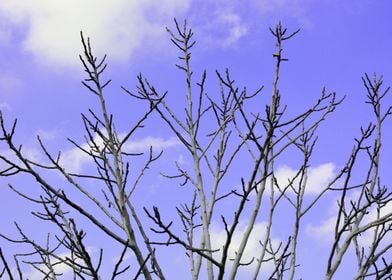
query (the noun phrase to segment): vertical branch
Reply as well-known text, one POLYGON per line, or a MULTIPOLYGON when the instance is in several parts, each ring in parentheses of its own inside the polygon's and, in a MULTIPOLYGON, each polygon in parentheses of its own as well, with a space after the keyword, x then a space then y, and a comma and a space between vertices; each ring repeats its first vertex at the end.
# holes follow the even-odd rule
POLYGON ((300 178, 298 184, 298 190, 294 192, 296 193, 295 210, 295 219, 291 241, 290 258, 290 264, 289 279, 293 280, 294 279, 297 263, 296 264, 297 256, 297 247, 300 227, 301 223, 301 219, 304 213, 302 212, 303 200, 306 189, 307 182, 308 178, 308 168, 309 160, 316 142, 317 138, 311 142, 315 129, 310 133, 305 133, 301 138, 300 143, 295 145, 302 151, 303 155, 303 162, 300 168, 300 178))
POLYGON ((241 259, 249 239, 249 237, 253 229, 260 210, 263 193, 266 186, 268 174, 273 173, 273 160, 269 160, 274 157, 273 148, 273 139, 275 130, 277 126, 279 117, 277 112, 280 104, 280 96, 278 86, 280 67, 281 62, 288 60, 282 57, 282 42, 289 39, 299 32, 298 30, 286 36, 287 29, 281 27, 283 26, 279 23, 274 30, 270 29, 271 32, 276 39, 276 43, 277 51, 273 55, 276 59, 275 74, 273 83, 271 101, 270 105, 266 107, 267 118, 266 127, 266 138, 262 147, 258 161, 256 163, 254 170, 255 174, 259 169, 259 165, 262 161, 262 179, 260 185, 259 184, 255 203, 245 231, 235 257, 231 270, 229 279, 234 280, 239 268, 241 259))
MULTIPOLYGON (((201 248, 205 248, 210 258, 212 257, 211 250, 211 242, 209 228, 210 221, 208 213, 209 203, 206 196, 203 177, 201 169, 201 163, 202 157, 198 152, 201 148, 198 143, 197 138, 197 134, 201 118, 201 97, 199 96, 200 101, 198 105, 196 119, 194 115, 192 83, 192 72, 190 69, 191 49, 195 43, 192 39, 193 34, 192 30, 187 28, 186 21, 184 23, 182 31, 177 21, 175 21, 178 37, 169 29, 167 29, 171 36, 171 41, 182 51, 183 55, 179 58, 184 61, 184 65, 175 65, 181 70, 185 72, 186 78, 186 94, 187 106, 185 110, 186 114, 186 131, 189 136, 189 147, 192 157, 196 186, 200 203, 202 222, 202 235, 201 248)), ((208 279, 212 280, 214 277, 213 266, 211 262, 207 261, 208 279)), ((201 263, 201 257, 199 257, 195 268, 195 276, 199 274, 201 263)), ((199 94, 202 95, 203 91, 199 94)))
POLYGON ((103 90, 110 82, 110 79, 102 84, 100 78, 100 76, 107 66, 105 62, 106 56, 98 63, 92 52, 89 37, 86 43, 82 33, 81 34, 81 38, 84 50, 84 59, 81 55, 80 58, 89 77, 89 78, 82 82, 87 88, 98 96, 100 102, 106 136, 107 138, 103 138, 105 146, 107 147, 112 157, 112 165, 106 157, 106 163, 115 180, 117 188, 117 197, 114 198, 121 216, 124 231, 126 232, 130 248, 131 248, 134 253, 145 278, 148 280, 152 279, 151 274, 145 264, 145 259, 139 246, 136 239, 133 227, 130 220, 130 216, 126 207, 126 203, 128 199, 125 191, 123 165, 121 154, 121 146, 113 129, 112 116, 109 116, 105 102, 103 90), (93 86, 89 86, 88 82, 92 82, 93 86))

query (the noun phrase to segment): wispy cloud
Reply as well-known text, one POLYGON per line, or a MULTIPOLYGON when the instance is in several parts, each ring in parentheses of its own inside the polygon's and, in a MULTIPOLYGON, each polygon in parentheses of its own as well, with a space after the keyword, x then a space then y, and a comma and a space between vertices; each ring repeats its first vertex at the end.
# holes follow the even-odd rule
MULTIPOLYGON (((60 262, 58 258, 53 257, 49 257, 49 259, 52 265, 52 267, 56 275, 61 275, 60 279, 68 279, 73 278, 73 271, 72 267, 63 262, 60 262)), ((33 280, 38 279, 42 279, 43 275, 45 275, 41 272, 48 273, 49 273, 49 270, 47 266, 42 264, 37 266, 38 270, 33 268, 28 272, 25 274, 26 279, 30 279, 33 280)), ((63 260, 68 259, 72 259, 76 258, 69 253, 67 252, 64 253, 58 254, 58 257, 62 259, 63 260)), ((96 251, 95 247, 87 247, 87 251, 90 255, 90 256, 96 252, 96 251)), ((82 264, 83 261, 80 259, 76 259, 75 262, 78 263, 82 264)))
MULTIPOLYGON (((184 12, 189 8, 190 0, 177 1, 173 0, 161 0, 158 6, 154 0, 124 0, 102 1, 98 3, 94 0, 60 0, 56 1, 46 0, 29 1, 19 0, 1 0, 0 5, 0 14, 8 20, 8 27, 20 26, 26 29, 26 36, 23 42, 23 48, 27 51, 32 53, 38 61, 47 63, 51 65, 70 66, 79 66, 78 55, 81 51, 80 44, 79 31, 83 31, 94 40, 94 48, 98 54, 107 53, 112 60, 122 60, 130 58, 138 48, 142 46, 144 40, 147 36, 157 38, 165 32, 162 26, 166 25, 168 20, 184 12)), ((7 32, 3 27, 2 33, 7 32)))
MULTIPOLYGON (((80 172, 85 165, 93 161, 92 160, 92 159, 84 152, 80 149, 76 147, 73 148, 62 152, 60 159, 60 164, 67 172, 74 173, 80 172)), ((85 149, 88 151, 90 146, 86 143, 85 143, 81 145, 81 148, 85 149)))
MULTIPOLYGON (((325 242, 327 240, 331 242, 334 236, 334 232, 337 218, 337 214, 338 208, 336 200, 333 200, 330 209, 332 209, 331 213, 324 219, 320 220, 320 222, 316 224, 308 224, 306 227, 306 233, 310 236, 317 240, 325 242)), ((378 218, 378 215, 381 217, 388 214, 392 212, 392 202, 389 202, 382 208, 379 214, 377 212, 376 207, 371 208, 365 216, 360 225, 361 226, 370 223, 374 221, 378 218)), ((358 236, 358 241, 361 246, 367 247, 371 245, 374 240, 374 232, 371 230, 369 230, 358 236)), ((357 201, 360 195, 360 191, 355 191, 350 193, 346 199, 346 201, 357 201)), ((386 236, 382 242, 392 242, 392 237, 386 236)))
POLYGON ((220 38, 218 38, 218 43, 223 47, 228 47, 237 43, 242 37, 246 35, 248 31, 246 25, 238 14, 232 13, 223 13, 218 15, 217 22, 218 24, 226 27, 227 32, 224 37, 220 38))
POLYGON ((333 233, 335 228, 336 222, 336 216, 331 216, 323 220, 316 225, 314 225, 310 224, 306 226, 306 233, 310 236, 311 236, 317 240, 322 240, 325 242, 326 240, 331 241, 334 235, 333 233))
POLYGON ((214 48, 229 48, 237 45, 240 40, 246 35, 248 34, 248 27, 243 15, 243 14, 236 10, 236 6, 230 1, 204 1, 206 2, 196 4, 198 6, 190 16, 191 21, 196 33, 197 41, 200 42, 200 46, 207 49, 214 48))
POLYGON ((160 137, 145 137, 145 138, 137 140, 127 142, 124 146, 124 151, 129 153, 142 152, 147 151, 151 147, 155 150, 160 150, 171 147, 179 145, 180 143, 178 139, 174 137, 167 139, 166 140, 160 137))
MULTIPOLYGON (((173 147, 179 145, 179 141, 175 138, 164 139, 159 137, 147 137, 143 138, 126 142, 122 148, 124 152, 133 153, 146 152, 152 147, 155 151, 173 147)), ((93 160, 84 152, 80 149, 76 147, 72 148, 63 152, 61 158, 60 163, 63 168, 69 172, 75 173, 80 171, 84 166, 93 160)), ((94 140, 97 145, 102 147, 103 143, 101 138, 96 135, 94 140)), ((87 151, 91 150, 88 143, 84 143, 80 146, 87 151)))
MULTIPOLYGON (((257 263, 256 259, 260 257, 261 247, 260 242, 266 234, 267 222, 260 222, 256 223, 250 236, 245 250, 241 262, 245 263, 249 262, 253 260, 251 264, 243 267, 245 273, 254 271, 255 267, 257 263)), ((234 259, 237 251, 242 239, 246 229, 245 224, 241 223, 238 228, 232 239, 231 245, 229 249, 228 260, 234 259)), ((212 245, 213 249, 222 249, 223 245, 227 238, 227 234, 225 230, 217 227, 211 227, 211 237, 212 245)), ((272 262, 268 262, 263 265, 262 271, 266 274, 272 270, 273 266, 272 262)), ((279 248, 280 240, 276 238, 272 238, 272 244, 275 248, 279 248)), ((221 258, 221 250, 216 253, 221 258)), ((266 257, 268 258, 271 256, 267 254, 266 257)), ((230 267, 230 260, 227 265, 230 267)))
POLYGON ((26 1, 22 0, 1 0, 0 5, 0 11, 4 24, 0 25, 0 40, 8 41, 16 27, 22 28, 24 36, 22 44, 23 49, 33 54, 37 62, 51 65, 79 67, 78 54, 82 52, 79 35, 80 30, 92 38, 95 52, 99 55, 107 53, 112 61, 123 61, 129 59, 139 50, 149 48, 159 48, 160 42, 166 42, 165 26, 172 26, 172 17, 191 19, 192 24, 202 45, 208 48, 225 48, 234 46, 246 35, 250 32, 248 24, 256 17, 262 24, 269 16, 274 15, 295 18, 304 26, 310 25, 306 8, 309 4, 302 1, 276 0, 257 1, 253 0, 239 3, 229 0, 209 1, 173 0, 161 0, 158 5, 154 0, 121 0, 105 1, 98 4, 93 0, 59 0, 55 1, 47 0, 26 1))
MULTIPOLYGON (((323 191, 334 178, 336 175, 336 167, 334 163, 329 162, 312 167, 309 167, 307 175, 307 178, 305 190, 305 195, 316 195, 323 191)), ((298 170, 286 165, 282 165, 277 168, 275 175, 278 184, 282 189, 286 187, 292 181, 292 187, 298 190, 299 186, 299 178, 296 178, 293 182, 293 178, 297 175, 298 170)), ((269 187, 265 189, 269 192, 269 187)), ((290 193, 290 187, 289 190, 290 193)))
MULTIPOLYGON (((392 213, 392 203, 390 200, 380 211, 380 213, 378 213, 376 208, 374 207, 372 208, 368 214, 364 218, 363 224, 371 223, 379 218, 389 214, 392 213)), ((374 231, 370 230, 362 234, 358 237, 359 243, 363 246, 367 247, 371 245, 374 241, 374 231)), ((392 236, 388 233, 383 239, 382 243, 385 244, 391 244, 392 242, 392 236)), ((390 224, 392 223, 387 223, 390 224)))
MULTIPOLYGON (((72 268, 64 263, 59 263, 55 266, 54 270, 56 274, 61 274, 62 278, 63 280, 64 278, 63 277, 72 277, 72 268)), ((30 279, 34 280, 37 279, 41 279, 45 275, 44 274, 36 269, 33 268, 32 270, 25 275, 26 279, 30 279)), ((49 273, 49 269, 44 265, 41 265, 37 267, 39 268, 39 269, 46 273, 49 273)), ((52 258, 52 262, 56 262, 56 260, 52 258)), ((63 258, 67 257, 67 255, 62 255, 63 258)))

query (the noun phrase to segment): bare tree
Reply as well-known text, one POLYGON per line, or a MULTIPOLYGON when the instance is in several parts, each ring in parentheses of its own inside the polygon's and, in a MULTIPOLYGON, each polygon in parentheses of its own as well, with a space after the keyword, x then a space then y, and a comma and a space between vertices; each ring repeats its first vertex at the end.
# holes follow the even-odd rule
POLYGON ((13 152, 14 157, 0 156, 4 167, 0 175, 7 178, 27 173, 43 191, 36 199, 10 184, 10 189, 24 198, 40 206, 42 210, 32 213, 36 218, 52 223, 57 230, 55 234, 48 234, 44 245, 30 237, 26 229, 15 223, 19 237, 0 236, 6 241, 26 245, 32 251, 15 255, 13 262, 0 250, 0 258, 3 265, 0 277, 24 279, 21 263, 29 265, 41 273, 43 279, 57 279, 61 274, 59 267, 66 266, 72 271, 74 279, 106 279, 101 270, 107 248, 101 248, 97 257, 89 252, 85 237, 96 232, 83 229, 87 219, 97 232, 111 238, 118 249, 118 261, 113 265, 111 278, 126 277, 150 279, 166 279, 157 253, 163 246, 176 245, 183 249, 188 259, 191 279, 237 279, 244 266, 251 267, 253 279, 296 279, 298 265, 304 265, 298 257, 299 245, 304 216, 314 209, 321 198, 331 193, 338 194, 336 223, 332 246, 326 266, 325 279, 332 279, 349 250, 355 252, 357 263, 356 279, 390 279, 392 268, 389 260, 391 243, 384 240, 391 233, 392 215, 388 210, 392 195, 382 183, 379 172, 383 124, 392 111, 391 106, 384 110, 381 105, 390 88, 383 89, 383 78, 374 76, 373 80, 366 74, 362 79, 376 121, 361 130, 346 163, 329 182, 319 188, 320 192, 311 199, 306 199, 310 161, 317 143, 319 126, 344 100, 323 89, 318 99, 304 111, 291 116, 279 90, 280 71, 285 58, 282 45, 297 34, 299 30, 290 33, 280 23, 270 30, 276 42, 274 78, 269 103, 263 104, 261 97, 265 91, 263 85, 253 91, 237 86, 229 71, 215 73, 219 88, 218 94, 207 93, 205 88, 207 75, 205 70, 196 83, 191 66, 192 49, 195 45, 192 29, 175 21, 175 30, 167 29, 171 40, 180 53, 177 68, 183 73, 185 82, 184 107, 185 113, 178 113, 166 98, 167 92, 162 93, 146 78, 140 74, 136 92, 123 87, 124 92, 147 106, 143 115, 134 117, 134 125, 124 134, 116 130, 116 118, 107 110, 105 90, 111 81, 102 78, 106 67, 106 55, 100 61, 92 52, 90 40, 81 35, 84 54, 79 57, 88 77, 81 82, 96 97, 100 111, 88 110, 88 114, 82 114, 86 145, 68 140, 89 158, 95 169, 86 174, 68 171, 62 164, 62 153, 52 154, 41 139, 37 139, 46 160, 38 162, 28 158, 23 149, 15 140, 16 121, 9 127, 1 113, 2 142, 13 152), (156 114, 181 144, 191 168, 175 161, 175 172, 162 175, 176 184, 193 189, 193 196, 176 207, 178 218, 166 218, 158 206, 149 209, 133 200, 133 195, 151 165, 161 157, 163 151, 154 151, 152 146, 147 153, 129 153, 125 147, 152 114, 156 114), (284 154, 299 156, 302 160, 295 175, 286 182, 278 181, 276 167, 284 154), (272 229, 282 207, 295 218, 285 222, 293 227, 279 244, 273 240, 272 229), (259 236, 259 248, 257 254, 250 257, 246 255, 257 221, 266 220, 263 236, 259 236), (352 173, 360 166, 358 157, 364 153, 367 157, 368 166, 361 183, 354 183, 352 173), (218 221, 224 229, 225 237, 222 244, 217 245, 211 226, 218 221), (58 172, 64 179, 61 184, 54 184, 45 176, 52 172, 58 172), (75 202, 75 195, 82 195, 91 207, 84 207, 75 202), (85 184, 86 180, 94 181, 101 191, 89 189, 85 184), (370 244, 365 244, 360 236, 366 233, 372 236, 370 244), (136 259, 129 262, 124 256, 129 250, 136 259), (138 171, 130 166, 137 161, 141 167, 138 171), (151 231, 146 229, 153 222, 151 231))
MULTIPOLYGON (((94 279, 100 279, 99 270, 102 259, 102 250, 95 266, 83 243, 83 239, 86 233, 82 230, 78 230, 75 220, 69 217, 63 207, 69 207, 85 217, 101 231, 123 246, 119 259, 113 270, 113 279, 128 270, 129 266, 120 269, 126 249, 131 250, 137 259, 137 275, 142 274, 145 279, 152 279, 152 275, 156 274, 160 279, 165 279, 156 258, 154 250, 149 244, 145 230, 133 205, 131 197, 133 192, 140 182, 140 178, 153 162, 159 158, 161 153, 156 154, 150 149, 143 167, 140 171, 134 171, 131 178, 128 157, 139 157, 143 154, 133 154, 123 151, 124 144, 143 123, 146 118, 150 115, 154 108, 152 107, 144 113, 121 139, 115 128, 113 115, 108 112, 105 102, 104 89, 111 81, 102 81, 102 74, 106 67, 105 56, 100 61, 93 55, 89 38, 86 42, 81 33, 81 38, 85 54, 79 57, 88 76, 82 83, 85 87, 97 97, 101 110, 99 114, 89 110, 90 117, 82 113, 82 118, 86 133, 85 137, 88 149, 70 139, 68 140, 89 157, 96 166, 96 172, 91 174, 71 173, 61 166, 61 152, 54 156, 48 151, 41 139, 37 138, 48 164, 39 163, 29 159, 24 155, 22 147, 15 145, 14 139, 16 120, 10 130, 7 129, 2 116, 0 120, 3 136, 1 140, 5 142, 17 158, 13 159, 0 156, 3 161, 8 165, 2 172, 3 177, 26 173, 32 176, 44 191, 44 195, 37 199, 30 198, 9 185, 13 190, 27 199, 41 204, 45 211, 41 213, 32 213, 38 218, 50 221, 56 224, 62 235, 54 237, 58 244, 53 248, 41 246, 32 240, 16 223, 21 239, 13 240, 5 236, 2 237, 12 242, 25 243, 32 245, 33 251, 30 255, 37 254, 41 256, 41 262, 25 261, 39 270, 49 279, 56 279, 56 273, 52 271, 57 264, 65 264, 70 266, 75 274, 83 279, 88 275, 94 279), (68 182, 67 187, 57 188, 47 180, 40 171, 45 169, 58 171, 68 182), (75 202, 67 193, 69 187, 74 188, 94 205, 95 209, 89 211, 75 202), (102 188, 102 195, 98 197, 82 185, 84 179, 95 180, 102 188), (96 218, 95 211, 100 211, 110 222, 106 223, 96 218), (56 252, 65 247, 69 252, 69 256, 62 258, 56 252), (42 270, 41 265, 48 266, 48 270, 42 270), (135 231, 140 234, 141 239, 137 239, 135 231), (50 263, 53 258, 56 263, 50 263), (151 263, 151 268, 146 264, 151 263)), ((15 259, 26 256, 17 255, 15 259)))

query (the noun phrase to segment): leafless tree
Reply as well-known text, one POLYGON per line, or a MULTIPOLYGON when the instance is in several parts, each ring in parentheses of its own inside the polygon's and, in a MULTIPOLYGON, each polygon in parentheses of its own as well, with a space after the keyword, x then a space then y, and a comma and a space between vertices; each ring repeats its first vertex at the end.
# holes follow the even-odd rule
POLYGON ((280 72, 283 62, 287 62, 282 45, 297 34, 299 30, 290 33, 280 23, 270 30, 276 42, 274 78, 269 102, 264 104, 261 97, 266 94, 263 85, 253 91, 237 86, 229 71, 215 73, 220 90, 215 94, 207 93, 205 87, 208 74, 204 71, 196 83, 191 64, 192 50, 195 45, 192 29, 175 21, 175 30, 167 29, 171 40, 180 53, 177 68, 183 73, 185 82, 184 113, 177 112, 166 97, 169 93, 160 91, 146 78, 140 74, 136 91, 122 88, 138 104, 147 104, 146 110, 140 117, 134 116, 134 125, 124 134, 116 130, 116 118, 107 108, 105 90, 111 81, 102 78, 106 67, 106 55, 100 61, 93 53, 89 39, 80 34, 84 52, 80 59, 88 77, 81 82, 96 97, 100 110, 96 112, 90 109, 82 117, 85 133, 85 145, 68 140, 89 158, 95 169, 86 174, 68 171, 62 164, 62 153, 52 154, 39 137, 37 139, 45 159, 39 162, 30 159, 15 139, 16 119, 10 127, 0 114, 1 140, 15 156, 0 155, 3 166, 0 175, 6 178, 28 174, 41 189, 41 195, 35 198, 10 184, 10 189, 27 200, 38 205, 42 211, 31 212, 35 217, 53 224, 56 233, 48 234, 44 245, 30 237, 27 230, 15 222, 19 236, 11 237, 1 234, 3 240, 24 245, 32 251, 16 254, 13 260, 8 259, 0 246, 1 277, 24 279, 22 266, 29 265, 41 273, 43 279, 57 279, 61 274, 59 267, 67 267, 72 271, 74 279, 107 279, 100 271, 107 248, 101 247, 98 256, 90 254, 85 238, 88 234, 95 234, 94 230, 85 231, 86 219, 99 233, 108 236, 118 248, 118 260, 112 267, 111 279, 123 278, 166 279, 157 252, 165 246, 179 246, 187 254, 191 279, 237 279, 244 265, 252 268, 252 279, 296 279, 298 265, 307 266, 298 258, 299 244, 304 216, 313 210, 321 198, 331 193, 338 194, 336 222, 332 245, 326 267, 325 279, 332 279, 350 250, 355 253, 357 264, 355 279, 391 279, 392 269, 390 256, 391 242, 385 242, 392 229, 391 193, 382 182, 379 172, 383 125, 392 111, 391 107, 384 109, 381 105, 390 88, 384 89, 382 77, 364 75, 363 82, 375 121, 361 130, 346 163, 325 186, 320 186, 321 191, 310 200, 304 197, 307 190, 310 161, 317 143, 319 126, 344 100, 324 89, 310 107, 294 116, 289 114, 279 89, 280 72), (151 165, 161 157, 163 151, 155 151, 152 146, 147 153, 130 153, 125 149, 126 143, 132 140, 136 131, 142 129, 147 119, 154 113, 176 137, 186 153, 186 161, 191 167, 175 161, 173 174, 161 174, 172 182, 193 190, 193 196, 176 207, 178 217, 166 217, 159 206, 148 208, 134 201, 133 195, 151 165), (284 182, 278 181, 276 167, 286 153, 302 159, 295 176, 284 182), (278 243, 273 240, 272 229, 282 207, 295 219, 284 221, 291 227, 284 240, 278 243), (259 236, 259 249, 257 254, 247 258, 246 252, 257 221, 266 220, 263 236, 259 236), (217 245, 211 227, 214 221, 220 222, 225 234, 224 243, 217 245), (365 154, 368 165, 360 183, 352 174, 365 164, 358 158, 365 154), (53 183, 46 176, 53 172, 59 173, 65 179, 60 183, 53 183), (82 195, 89 207, 75 203, 75 195, 82 195), (100 192, 88 188, 84 183, 94 181, 100 192), (365 233, 372 236, 370 244, 365 244, 361 238, 365 233), (134 259, 126 260, 125 253, 132 252, 134 259), (130 167, 134 162, 139 162, 140 170, 130 167))

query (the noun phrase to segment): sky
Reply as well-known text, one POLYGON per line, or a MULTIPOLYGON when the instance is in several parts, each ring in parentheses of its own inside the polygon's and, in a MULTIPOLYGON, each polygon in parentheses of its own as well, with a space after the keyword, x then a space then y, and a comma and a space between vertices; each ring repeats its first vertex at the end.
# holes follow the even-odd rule
MULTIPOLYGON (((365 102, 365 91, 360 77, 365 74, 383 74, 385 85, 392 85, 392 19, 390 15, 392 4, 389 0, 372 1, 306 0, 246 0, 242 1, 222 0, 211 1, 171 0, 154 1, 150 0, 83 0, 38 0, 34 1, 16 0, 0 0, 0 109, 8 121, 18 117, 17 137, 31 157, 40 159, 35 138, 39 134, 51 149, 64 151, 64 164, 75 170, 81 170, 89 162, 76 152, 66 138, 70 137, 79 143, 83 143, 83 127, 79 114, 91 108, 98 108, 94 98, 79 82, 85 77, 78 56, 82 52, 79 31, 91 38, 94 52, 98 55, 107 54, 109 64, 106 76, 113 80, 108 92, 108 104, 118 121, 119 130, 125 130, 134 117, 141 114, 141 108, 121 90, 121 85, 135 91, 138 73, 143 73, 160 91, 169 90, 168 99, 176 109, 184 105, 178 83, 183 81, 175 65, 178 54, 171 44, 165 27, 174 28, 173 17, 182 22, 185 18, 195 34, 196 43, 191 63, 197 78, 206 68, 211 91, 216 90, 215 70, 224 71, 227 67, 238 84, 253 89, 265 84, 265 91, 271 92, 274 66, 274 41, 268 29, 280 21, 290 30, 301 29, 300 33, 284 45, 284 54, 290 60, 282 65, 280 90, 283 102, 289 105, 289 112, 300 112, 317 99, 323 87, 341 97, 346 96, 345 101, 320 129, 320 140, 312 162, 311 179, 312 190, 331 177, 343 165, 353 146, 353 138, 359 135, 359 127, 370 121, 371 112, 365 102)), ((325 243, 334 214, 333 210, 324 211, 318 207, 318 212, 303 228, 304 239, 302 256, 304 262, 313 264, 313 270, 299 269, 304 280, 324 274, 322 263, 315 260, 313 253, 322 255, 328 247, 325 243)), ((176 139, 154 118, 127 147, 130 151, 145 151, 149 145, 165 150, 166 160, 173 162, 182 158, 182 152, 176 139)), ((0 194, 5 203, 0 204, 0 227, 10 233, 14 219, 31 227, 32 234, 38 234, 31 220, 30 210, 5 186, 9 179, 0 178, 0 194), (11 214, 6 209, 19 205, 11 214)), ((172 189, 165 180, 157 175, 151 177, 147 191, 138 194, 146 206, 160 201, 168 214, 174 198, 165 194, 172 189), (165 203, 158 200, 164 191, 165 203)), ((392 179, 387 169, 391 147, 392 136, 390 120, 386 125, 382 172, 385 184, 392 179)), ((283 179, 293 175, 296 159, 288 158, 277 167, 283 179)), ((325 202, 326 209, 333 209, 334 199, 325 202)), ((27 187, 23 177, 15 181, 23 188, 27 187)), ((218 241, 222 229, 217 226, 214 233, 218 241)), ((181 255, 176 255, 176 261, 181 263, 181 255)), ((155 168, 167 169, 163 163, 155 168)), ((2 146, 1 153, 7 153, 2 146)))

